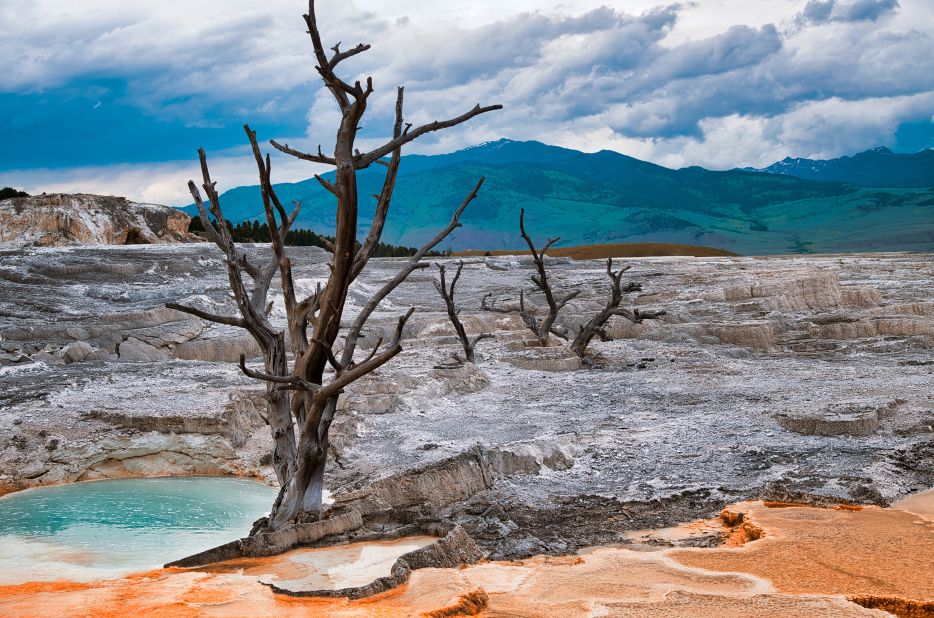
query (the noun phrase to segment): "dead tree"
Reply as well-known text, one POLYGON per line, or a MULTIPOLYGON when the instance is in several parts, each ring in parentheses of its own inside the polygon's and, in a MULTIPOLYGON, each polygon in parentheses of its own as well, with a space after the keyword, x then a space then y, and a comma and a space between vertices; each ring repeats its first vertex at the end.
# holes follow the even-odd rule
MULTIPOLYGON (((263 371, 248 368, 243 357, 239 365, 246 374, 267 384, 267 395, 277 402, 275 419, 270 413, 269 424, 277 441, 276 455, 287 460, 281 467, 281 488, 265 527, 273 531, 305 517, 317 518, 321 515, 323 482, 329 444, 328 433, 344 388, 389 361, 400 352, 403 329, 413 309, 401 316, 387 346, 380 340, 362 360, 354 357, 363 326, 379 304, 415 270, 429 266, 420 260, 461 224, 458 218, 480 189, 482 178, 456 211, 447 226, 417 251, 391 280, 385 283, 365 304, 345 335, 342 350, 336 346, 349 287, 364 269, 380 241, 396 181, 402 147, 422 135, 457 125, 501 106, 476 107, 452 119, 432 122, 415 128, 403 121, 403 89, 398 87, 392 138, 366 153, 355 148, 356 137, 373 88, 372 78, 350 84, 335 73, 340 63, 371 48, 363 43, 343 52, 337 44, 327 54, 317 26, 314 0, 310 0, 308 14, 304 16, 317 64, 316 69, 328 91, 332 94, 341 114, 333 153, 326 154, 319 145, 316 153, 306 153, 272 140, 272 146, 285 154, 335 168, 333 180, 314 176, 336 201, 336 222, 329 277, 326 285, 304 298, 297 297, 290 258, 285 251, 285 234, 298 213, 298 204, 292 215, 286 213, 272 186, 269 155, 262 155, 253 132, 246 128, 259 172, 263 205, 271 233, 273 257, 261 269, 248 262, 227 235, 219 198, 209 174, 205 155, 201 152, 203 185, 218 223, 211 232, 227 258, 229 281, 241 316, 236 318, 208 314, 189 307, 176 307, 203 318, 247 329, 259 341, 270 342, 272 353, 263 348, 265 362, 263 371), (357 249, 358 211, 357 172, 376 163, 387 168, 367 237, 357 249), (269 280, 278 269, 287 318, 286 332, 272 328, 264 311, 269 280), (284 355, 284 339, 287 334, 293 359, 290 367, 284 355), (253 291, 248 293, 243 282, 243 272, 254 279, 253 291)), ((197 204, 203 199, 194 183, 189 183, 197 204)))
POLYGON ((560 238, 549 239, 540 251, 536 249, 524 226, 524 209, 521 209, 519 219, 520 231, 530 250, 537 273, 530 276, 531 280, 544 296, 548 308, 546 316, 541 321, 535 316, 534 307, 526 309, 524 292, 520 292, 520 314, 525 324, 535 335, 540 345, 547 346, 550 341, 550 335, 554 334, 566 339, 565 334, 556 329, 555 322, 559 312, 568 302, 579 295, 579 291, 572 292, 560 298, 556 297, 548 280, 544 259, 547 251, 560 238))
POLYGON ((441 264, 437 264, 440 280, 435 280, 434 284, 445 303, 448 316, 453 326, 463 348, 466 362, 475 363, 475 346, 482 340, 495 337, 489 333, 481 333, 472 339, 468 338, 465 328, 459 317, 460 310, 456 308, 454 297, 455 286, 461 275, 464 265, 462 260, 448 288, 446 283, 445 266, 441 264))
MULTIPOLYGON (((207 208, 194 181, 189 181, 189 189, 194 199, 207 236, 224 253, 229 285, 239 312, 239 317, 211 313, 195 308, 170 302, 167 307, 194 315, 207 321, 246 329, 257 343, 263 355, 265 373, 272 375, 287 375, 289 370, 283 333, 272 326, 268 318, 271 304, 267 302, 270 285, 279 268, 279 255, 275 252, 261 264, 254 264, 234 242, 220 206, 219 196, 209 172, 205 150, 198 149, 204 189, 209 201, 207 208), (252 281, 252 289, 248 292, 244 274, 252 281)), ((274 443, 272 462, 279 484, 285 484, 294 473, 296 465, 296 440, 288 394, 271 382, 266 385, 267 414, 264 419, 270 428, 274 443)), ((287 214, 277 199, 278 220, 272 211, 265 183, 262 183, 266 215, 274 247, 282 245, 291 226, 299 213, 300 203, 295 202, 292 214, 287 214)), ((247 125, 244 130, 255 147, 255 135, 247 125)))
POLYGON ((570 349, 580 357, 584 359, 586 349, 595 336, 599 336, 602 341, 611 340, 604 327, 612 316, 621 316, 634 323, 639 323, 647 319, 655 319, 665 314, 665 311, 645 311, 620 307, 624 294, 642 290, 641 284, 630 282, 624 288, 621 283, 622 275, 631 268, 630 264, 615 272, 612 269, 612 258, 608 258, 606 271, 611 281, 611 294, 606 306, 579 329, 578 333, 570 344, 570 349))

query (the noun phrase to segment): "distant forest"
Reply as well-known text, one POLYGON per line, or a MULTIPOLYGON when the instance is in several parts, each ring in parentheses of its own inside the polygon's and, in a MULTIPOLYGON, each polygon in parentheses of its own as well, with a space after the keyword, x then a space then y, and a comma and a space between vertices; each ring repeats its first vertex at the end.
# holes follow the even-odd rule
MULTIPOLYGON (((227 222, 228 227, 231 231, 234 242, 257 243, 267 243, 271 241, 267 224, 254 221, 242 221, 235 225, 227 222)), ((289 246, 314 246, 326 249, 335 241, 333 237, 319 235, 309 229, 296 229, 288 232, 285 244, 289 246)), ((396 246, 380 242, 374 253, 374 257, 407 257, 415 254, 418 250, 413 247, 396 246)), ((188 230, 193 233, 203 233, 205 229, 199 216, 194 216, 188 230)), ((431 251, 428 255, 435 256, 442 255, 431 251)))
POLYGON ((0 200, 4 200, 19 197, 29 197, 29 194, 25 192, 17 190, 11 187, 5 187, 2 189, 0 189, 0 200))

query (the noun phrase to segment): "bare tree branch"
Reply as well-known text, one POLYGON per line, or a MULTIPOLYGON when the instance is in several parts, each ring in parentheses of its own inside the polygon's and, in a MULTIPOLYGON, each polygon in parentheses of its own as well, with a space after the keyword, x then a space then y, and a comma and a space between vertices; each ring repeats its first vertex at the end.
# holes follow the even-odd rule
POLYGON ((480 310, 506 314, 513 313, 515 310, 503 309, 495 306, 496 299, 488 303, 489 299, 493 298, 493 292, 487 292, 481 299, 480 310))
POLYGON ((464 262, 460 261, 455 275, 451 281, 449 288, 446 283, 445 266, 441 264, 436 264, 439 271, 439 279, 433 282, 435 286, 445 303, 448 317, 454 328, 465 354, 466 362, 475 363, 475 346, 481 340, 494 337, 492 334, 482 333, 473 340, 469 340, 464 326, 459 317, 459 312, 456 307, 454 296, 455 287, 463 271, 464 262))
POLYGON ((340 374, 345 368, 336 358, 330 346, 328 346, 319 340, 317 339, 312 339, 312 341, 320 345, 322 345, 326 353, 327 359, 330 364, 337 374, 340 374))
MULTIPOLYGON (((213 226, 217 245, 227 257, 228 280, 246 328, 259 339, 270 341, 274 336, 264 313, 270 280, 275 271, 273 261, 265 269, 260 269, 251 264, 245 254, 238 249, 232 238, 228 224, 222 212, 215 182, 211 179, 205 151, 200 148, 199 155, 203 179, 203 187, 210 201, 210 211, 217 221, 217 225, 213 226), (254 281, 253 294, 248 294, 241 273, 246 272, 254 281)), ((204 211, 199 192, 193 181, 189 181, 189 187, 197 204, 201 203, 199 213, 204 211)))
POLYGON ((192 315, 211 322, 238 327, 245 328, 245 321, 241 318, 209 313, 196 308, 174 303, 167 303, 165 306, 170 309, 172 309, 192 315))
POLYGON ((491 333, 481 333, 472 340, 470 344, 472 348, 476 347, 477 343, 482 340, 495 338, 495 335, 491 333))
POLYGON ((383 145, 355 159, 355 168, 360 169, 367 168, 370 164, 424 134, 455 126, 487 112, 501 109, 504 107, 498 104, 484 107, 477 104, 473 109, 457 117, 442 121, 435 121, 406 132, 383 145))
POLYGON ((321 176, 316 174, 314 177, 326 190, 336 196, 340 195, 339 194, 335 186, 321 176))
POLYGON ((381 366, 403 350, 400 343, 403 329, 407 321, 414 312, 414 306, 405 314, 399 318, 396 330, 392 341, 383 352, 375 356, 371 354, 365 361, 352 367, 338 376, 319 391, 315 397, 321 400, 326 400, 338 393, 345 387, 381 366))
POLYGON ((302 160, 335 166, 337 165, 336 158, 324 155, 321 151, 320 145, 317 154, 306 153, 290 147, 288 144, 283 144, 273 139, 269 141, 273 147, 281 152, 302 160))
MULTIPOLYGON (((362 362, 366 362, 373 358, 379 349, 383 342, 383 337, 379 337, 376 343, 372 349, 370 353, 362 362)), ((352 367, 360 363, 352 362, 350 367, 352 367)))
MULTIPOLYGON (((244 128, 251 146, 260 179, 262 199, 274 257, 263 274, 262 285, 268 290, 272 277, 278 268, 287 316, 294 315, 297 302, 291 264, 285 248, 285 243, 291 224, 298 215, 301 203, 296 202, 292 215, 287 214, 274 189, 271 179, 271 161, 267 153, 264 160, 257 141, 255 132, 246 124, 244 128), (277 212, 281 222, 277 223, 276 216, 277 212)), ((304 324, 296 324, 289 320, 289 331, 293 352, 303 350, 306 344, 304 324)))
POLYGON ((317 385, 309 383, 297 376, 292 375, 284 376, 272 375, 267 373, 254 370, 247 368, 245 362, 245 355, 241 354, 239 358, 239 366, 242 372, 249 377, 259 380, 279 384, 283 384, 297 387, 310 392, 316 392, 321 388, 317 385))
POLYGON ((372 47, 368 44, 360 44, 349 50, 342 52, 339 50, 340 42, 331 48, 335 53, 328 62, 328 68, 333 71, 333 70, 340 62, 370 49, 372 47))
MULTIPOLYGON (((252 335, 263 355, 267 375, 287 376, 288 368, 283 337, 273 329, 268 319, 271 304, 267 298, 271 281, 280 263, 275 251, 263 268, 255 267, 233 241, 228 224, 223 214, 215 182, 211 179, 205 151, 200 148, 199 153, 204 190, 211 207, 206 208, 198 188, 193 181, 189 181, 189 187, 209 236, 225 256, 229 285, 240 314, 240 318, 216 315, 180 305, 169 306, 199 317, 220 323, 244 328, 252 335), (253 281, 252 291, 248 294, 243 278, 245 272, 253 281), (214 217, 214 222, 208 215, 208 210, 214 217)), ((296 441, 289 397, 281 391, 281 386, 267 381, 267 413, 265 417, 270 428, 275 446, 272 461, 278 481, 283 484, 293 475, 296 465, 296 441)), ((254 133, 245 127, 255 151, 263 191, 264 205, 272 239, 285 238, 288 227, 298 214, 297 209, 287 220, 269 181, 269 160, 263 161, 256 146, 254 133), (279 212, 283 222, 277 233, 273 208, 279 212)))
POLYGON ((481 177, 471 192, 465 199, 453 215, 448 225, 433 238, 422 246, 406 263, 395 276, 373 295, 363 308, 350 328, 346 339, 341 362, 345 366, 350 364, 358 338, 366 321, 382 300, 407 278, 416 268, 424 268, 428 264, 421 264, 422 258, 454 230, 462 225, 458 219, 466 208, 476 197, 485 179, 481 177))
MULTIPOLYGON (((384 181, 381 191, 377 198, 377 205, 369 234, 355 257, 352 278, 356 278, 372 255, 378 245, 384 226, 395 185, 398 170, 401 160, 401 147, 392 151, 390 160, 386 165, 388 169, 384 181)), ((397 90, 397 97, 395 109, 395 120, 392 137, 397 138, 402 134, 403 114, 404 88, 400 86, 397 90)))
POLYGON ((545 255, 548 249, 560 239, 554 238, 548 240, 541 251, 537 250, 532 240, 525 230, 524 223, 524 209, 521 208, 519 221, 520 233, 530 249, 532 259, 537 271, 537 275, 533 275, 529 278, 544 295, 548 308, 545 318, 540 321, 535 317, 533 309, 525 310, 524 295, 520 291, 520 315, 526 325, 536 336, 541 346, 548 345, 551 332, 555 332, 554 324, 559 311, 569 302, 580 294, 579 290, 571 292, 560 299, 556 299, 547 276, 545 264, 545 255))
POLYGON ((626 308, 620 307, 624 294, 643 289, 640 285, 631 283, 623 288, 621 284, 622 275, 631 268, 630 264, 617 271, 612 270, 612 258, 608 258, 606 272, 611 281, 610 297, 604 309, 595 315, 587 322, 581 326, 570 347, 573 352, 583 359, 586 349, 594 337, 599 336, 604 342, 611 339, 606 332, 605 325, 612 316, 621 316, 636 324, 648 319, 655 319, 665 314, 665 311, 642 311, 638 309, 633 310, 626 308))
POLYGON ((336 61, 332 67, 331 60, 327 59, 317 25, 315 7, 315 0, 309 0, 309 11, 304 17, 312 41, 317 63, 317 69, 323 80, 336 99, 341 110, 345 110, 350 104, 348 95, 354 95, 354 88, 337 77, 333 70, 337 63, 336 61))

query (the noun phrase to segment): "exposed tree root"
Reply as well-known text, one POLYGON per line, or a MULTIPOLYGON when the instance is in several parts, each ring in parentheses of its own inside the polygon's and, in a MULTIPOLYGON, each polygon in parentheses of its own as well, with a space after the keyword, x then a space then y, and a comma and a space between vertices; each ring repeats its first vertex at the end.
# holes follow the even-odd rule
POLYGON ((360 528, 363 522, 359 512, 351 510, 340 515, 314 522, 297 524, 272 532, 261 532, 167 564, 164 567, 176 567, 189 568, 203 566, 217 562, 241 558, 267 557, 284 553, 300 545, 313 543, 324 538, 360 528))

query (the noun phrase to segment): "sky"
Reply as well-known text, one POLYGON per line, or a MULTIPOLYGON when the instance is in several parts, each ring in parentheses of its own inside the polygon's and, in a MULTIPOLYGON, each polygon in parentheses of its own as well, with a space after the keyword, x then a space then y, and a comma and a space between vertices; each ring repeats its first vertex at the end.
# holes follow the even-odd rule
MULTIPOLYGON (((440 153, 500 138, 533 140, 591 152, 607 148, 671 167, 698 165, 713 169, 766 165, 786 157, 832 158, 882 145, 908 153, 934 146, 934 0, 703 0, 666 4, 651 0, 604 1, 578 0, 317 0, 318 22, 326 45, 370 43, 373 49, 340 65, 341 76, 350 81, 372 75, 375 87, 359 139, 361 150, 385 141, 391 131, 396 85, 406 86, 406 120, 417 124, 458 115, 476 104, 502 103, 505 109, 412 143, 403 153, 440 153)), ((220 190, 258 182, 242 126, 248 122, 262 140, 277 139, 301 148, 332 147, 338 112, 332 97, 320 85, 303 17, 308 4, 297 0, 0 0, 0 183, 31 192, 80 192, 122 195, 136 201, 183 205, 191 202, 185 182, 198 175, 197 148, 206 148, 220 190)), ((295 182, 322 170, 315 165, 278 155, 273 160, 274 182, 295 182)))

